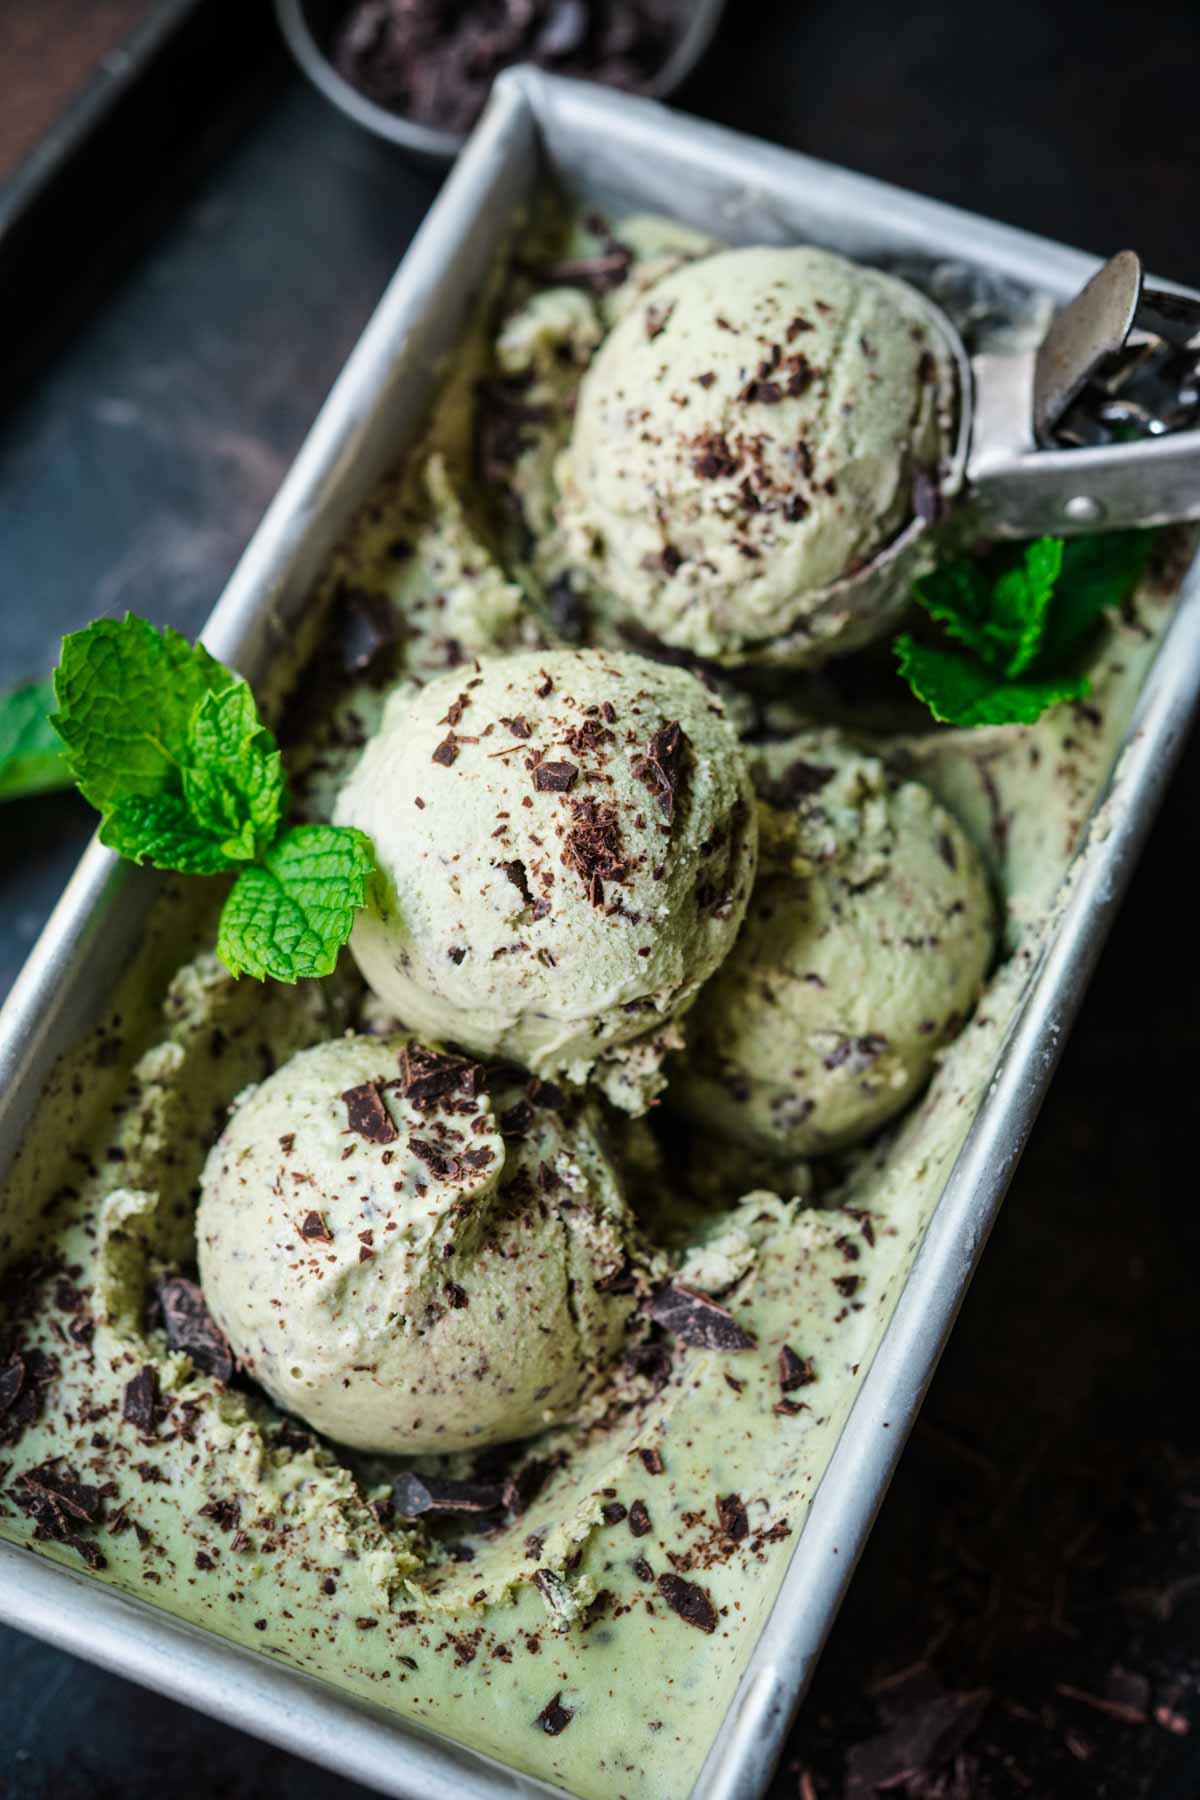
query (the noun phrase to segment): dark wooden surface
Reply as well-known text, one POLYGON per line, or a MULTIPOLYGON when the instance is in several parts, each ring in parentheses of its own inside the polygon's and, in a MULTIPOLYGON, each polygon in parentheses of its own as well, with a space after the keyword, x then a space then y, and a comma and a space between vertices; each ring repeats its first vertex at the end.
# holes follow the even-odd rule
MULTIPOLYGON (((777 1797, 869 1793, 860 1743, 879 1736, 891 1709, 921 1725, 933 1690, 992 1694, 958 1760, 896 1792, 1191 1799, 1200 1792, 1200 1583, 1200 1418, 1196 1299, 1200 1246, 1191 1159, 1200 985, 1190 873, 1200 855, 1200 756, 1188 752, 773 1789, 777 1797), (1150 1682, 1149 1722, 1129 1723, 1059 1691, 1063 1685, 1103 1699, 1115 1664, 1150 1682), (913 1662, 925 1666, 899 1689, 885 1679, 913 1662)), ((192 88, 173 97, 174 124, 151 110, 143 150, 122 165, 122 181, 73 200, 83 249, 71 263, 73 219, 58 220, 56 242, 27 238, 20 384, 0 425, 0 683, 46 670, 62 631, 127 606, 192 631, 202 622, 435 190, 436 180, 351 127, 288 71, 261 6, 222 7, 235 74, 196 58, 192 88)), ((877 0, 743 4, 683 100, 691 110, 1100 252, 1134 243, 1161 273, 1200 284, 1196 98, 1200 29, 1192 0, 1164 0, 1150 16, 1080 0, 931 0, 900 9, 877 0)), ((0 1794, 18 1800, 172 1795, 344 1799, 361 1791, 12 1633, 1 1633, 0 1794)), ((0 993, 11 981, 90 830, 86 808, 65 797, 0 808, 0 993)))

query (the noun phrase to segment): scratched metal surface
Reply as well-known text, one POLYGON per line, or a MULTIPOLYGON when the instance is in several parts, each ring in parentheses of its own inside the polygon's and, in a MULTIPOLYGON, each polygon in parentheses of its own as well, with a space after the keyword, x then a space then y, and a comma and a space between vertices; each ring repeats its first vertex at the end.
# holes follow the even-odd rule
MULTIPOLYGON (((434 191, 433 180, 346 124, 288 73, 259 30, 240 39, 239 103, 163 169, 148 165, 105 196, 117 242, 89 277, 45 294, 46 334, 25 360, 25 386, 0 426, 0 683, 45 670, 62 631, 126 605, 189 631, 202 622, 434 191)), ((983 0, 965 15, 951 0, 906 9, 902 39, 885 0, 736 8, 714 57, 680 100, 691 110, 1099 252, 1135 241, 1155 269, 1200 283, 1200 240, 1194 227, 1196 22, 1189 5, 1167 0, 1149 33, 1131 33, 1127 11, 1070 0, 983 0)), ((1197 1049, 1199 981, 1187 954, 1194 905, 1176 874, 1200 853, 1200 759, 1186 759, 925 1413, 935 1431, 988 1421, 1000 1451, 1019 1461, 1031 1438, 1071 1429, 1072 1442, 1113 1430, 1113 1402, 1147 1440, 1183 1432, 1197 1376, 1182 1297, 1200 1273, 1200 1248, 1185 1185, 1168 1177, 1189 1146, 1166 1096, 1197 1049), (1088 1242, 1085 1277, 1065 1281, 1054 1259, 1054 1207, 1088 1242), (1027 1398, 1048 1337, 1056 1377, 1027 1398)), ((361 1791, 13 1633, 0 1633, 6 1679, 0 1686, 0 1793, 15 1800, 151 1794, 346 1797, 361 1791)), ((951 1466, 919 1434, 905 1460, 828 1655, 839 1684, 818 1682, 807 1712, 853 1732, 852 1672, 908 1643, 914 1542, 939 1531, 951 1466)), ((11 981, 90 830, 86 808, 66 797, 0 809, 0 994, 11 981)), ((1195 1793, 1195 1747, 1161 1733, 1055 1778, 1054 1793, 1195 1793)), ((816 1726, 803 1720, 774 1792, 794 1796, 816 1726)), ((1187 1618, 1180 1619, 1178 1656, 1187 1661, 1187 1618)))

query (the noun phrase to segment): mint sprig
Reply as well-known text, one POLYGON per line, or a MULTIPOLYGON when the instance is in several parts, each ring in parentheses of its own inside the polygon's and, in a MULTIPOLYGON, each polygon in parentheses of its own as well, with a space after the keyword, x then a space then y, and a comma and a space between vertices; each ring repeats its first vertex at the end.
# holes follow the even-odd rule
POLYGON ((0 799, 18 798, 70 787, 73 780, 64 756, 62 741, 48 720, 55 700, 50 681, 28 683, 0 694, 0 799))
POLYGON ((373 869, 370 841, 356 830, 326 824, 284 829, 288 800, 281 756, 272 733, 262 724, 249 684, 170 628, 162 632, 129 614, 123 621, 103 620, 65 638, 53 685, 59 708, 50 721, 64 744, 67 767, 86 797, 101 813, 100 840, 131 861, 200 876, 241 870, 222 911, 217 950, 232 973, 288 981, 332 973, 373 869))
POLYGON ((943 564, 914 583, 914 599, 943 630, 947 642, 940 644, 904 634, 894 644, 901 673, 917 697, 943 722, 969 727, 1033 722, 1053 704, 1082 698, 1090 691, 1087 675, 1077 665, 1084 642, 1104 611, 1123 603, 1143 571, 1152 541, 1151 532, 1127 532, 1062 540, 1047 536, 1020 547, 999 546, 980 558, 964 557, 943 564))

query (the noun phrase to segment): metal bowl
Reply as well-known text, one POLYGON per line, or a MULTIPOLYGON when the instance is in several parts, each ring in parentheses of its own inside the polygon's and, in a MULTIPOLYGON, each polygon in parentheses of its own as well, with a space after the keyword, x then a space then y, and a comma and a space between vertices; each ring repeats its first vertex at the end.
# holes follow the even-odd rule
MULTIPOLYGON (((335 28, 346 9, 346 0, 274 0, 276 16, 290 51, 307 77, 331 102, 361 126, 428 162, 452 162, 466 141, 465 135, 443 131, 414 122, 366 97, 337 71, 329 52, 335 28)), ((674 49, 656 76, 642 91, 651 98, 664 99, 673 93, 693 71, 710 44, 725 9, 725 0, 679 0, 680 30, 674 49)))

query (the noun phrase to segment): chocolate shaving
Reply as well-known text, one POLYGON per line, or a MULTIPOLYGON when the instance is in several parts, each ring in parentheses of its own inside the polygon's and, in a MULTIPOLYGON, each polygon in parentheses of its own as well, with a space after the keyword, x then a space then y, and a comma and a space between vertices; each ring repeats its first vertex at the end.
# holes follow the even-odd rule
POLYGON ((632 773, 650 789, 668 821, 672 820, 676 801, 685 777, 689 740, 677 720, 660 727, 650 739, 645 756, 634 760, 632 773))
POLYGON ((499 1510, 504 1504, 504 1489, 501 1483, 478 1482, 419 1474, 409 1471, 398 1477, 392 1486, 396 1513, 403 1518, 410 1519, 428 1515, 484 1514, 499 1510))
POLYGON ((572 803, 573 824, 565 837, 562 856, 563 863, 580 875, 586 885, 589 902, 596 907, 604 905, 606 880, 622 882, 629 871, 616 810, 613 806, 599 804, 589 795, 572 803))
POLYGON ((368 1081, 344 1091, 341 1096, 347 1107, 348 1129, 369 1142, 382 1145, 395 1142, 400 1134, 384 1102, 377 1082, 368 1081))
POLYGON ((578 776, 578 767, 567 761, 542 762, 536 766, 533 773, 534 787, 538 792, 568 792, 573 786, 578 776))
POLYGON ((712 1633, 716 1628, 718 1616, 714 1605, 706 1590, 674 1573, 668 1572, 658 1576, 657 1589, 670 1607, 684 1622, 707 1633, 712 1633))
POLYGON ((736 1494, 732 1494, 717 1498, 716 1506, 720 1529, 725 1536, 737 1543, 748 1537, 750 1529, 747 1512, 741 1498, 736 1494))
POLYGON ((740 1326, 730 1312, 708 1297, 678 1284, 670 1284, 653 1295, 644 1309, 656 1323, 690 1347, 735 1352, 755 1347, 756 1339, 740 1326))
POLYGON ((799 1356, 790 1346, 784 1345, 778 1352, 777 1365, 780 1390, 787 1393, 809 1385, 817 1379, 812 1360, 799 1356))
POLYGON ((153 1436, 156 1432, 159 1413, 159 1388, 156 1370, 148 1364, 126 1383, 123 1391, 122 1414, 124 1420, 133 1425, 142 1436, 153 1436))
POLYGON ((535 1722, 548 1736, 557 1736, 568 1726, 574 1715, 574 1710, 561 1705, 561 1690, 542 1710, 535 1722))

